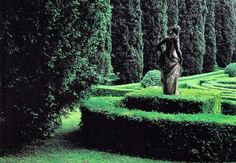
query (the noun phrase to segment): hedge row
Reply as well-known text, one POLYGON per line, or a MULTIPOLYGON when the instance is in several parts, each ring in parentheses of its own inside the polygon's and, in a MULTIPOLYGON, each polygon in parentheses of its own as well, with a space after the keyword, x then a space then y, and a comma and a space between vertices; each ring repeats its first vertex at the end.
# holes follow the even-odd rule
POLYGON ((224 100, 222 103, 222 114, 229 115, 236 115, 236 101, 228 100, 224 100))
POLYGON ((120 89, 109 86, 98 86, 94 88, 93 87, 93 91, 92 95, 95 96, 123 96, 128 93, 134 90, 128 89, 120 89))
POLYGON ((166 114, 154 112, 149 112, 134 110, 130 110, 123 108, 116 108, 117 103, 119 103, 122 98, 105 97, 99 97, 95 98, 92 98, 86 102, 82 108, 81 107, 82 115, 81 140, 86 147, 90 147, 143 156, 166 160, 185 161, 213 161, 217 162, 226 161, 236 161, 236 122, 236 116, 229 116, 209 114, 198 114, 194 115, 186 114, 179 114, 175 115, 171 114, 166 114))
POLYGON ((148 88, 141 90, 132 92, 127 94, 124 99, 123 103, 126 107, 134 109, 139 109, 147 111, 155 111, 167 113, 187 113, 191 114, 198 113, 221 113, 221 106, 220 108, 221 102, 221 96, 219 92, 214 92, 206 91, 191 89, 181 89, 180 94, 180 96, 171 96, 163 95, 162 89, 158 88, 148 88))
POLYGON ((137 90, 141 89, 141 87, 139 83, 134 83, 132 84, 128 84, 113 86, 102 85, 94 86, 93 89, 92 95, 97 96, 124 96, 126 94, 135 90, 137 90))
MULTIPOLYGON (((93 90, 93 96, 125 96, 126 94, 136 90, 136 91, 141 89, 140 85, 138 84, 127 84, 129 85, 111 86, 102 86, 104 85, 94 87, 93 90)), ((225 114, 236 115, 236 107, 235 109, 236 104, 231 100, 222 100, 221 110, 222 114, 225 114)), ((184 86, 186 89, 186 87, 198 89, 203 90, 205 93, 207 90, 200 86, 196 88, 188 84, 185 84, 184 86)), ((150 108, 147 109, 150 110, 150 108)), ((138 103, 140 103, 139 101, 138 103)), ((145 108, 144 106, 143 108, 145 108)))

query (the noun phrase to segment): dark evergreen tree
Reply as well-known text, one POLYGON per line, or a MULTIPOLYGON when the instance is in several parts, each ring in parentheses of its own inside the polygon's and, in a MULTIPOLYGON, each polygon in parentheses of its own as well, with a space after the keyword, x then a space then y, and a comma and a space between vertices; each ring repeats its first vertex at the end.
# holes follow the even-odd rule
POLYGON ((149 70, 158 69, 159 67, 159 52, 157 48, 156 47, 158 43, 167 33, 167 0, 153 0, 145 1, 147 0, 142 0, 141 3, 141 7, 143 12, 142 23, 142 27, 144 35, 143 34, 144 44, 144 73, 148 72, 149 70))
POLYGON ((0 129, 0 148, 0 152, 7 150, 11 151, 12 147, 20 146, 23 143, 49 136, 58 124, 60 120, 60 114, 69 111, 70 105, 82 99, 93 83, 97 82, 99 75, 99 71, 103 74, 104 70, 97 70, 103 68, 98 63, 106 64, 103 59, 104 53, 109 53, 110 44, 109 46, 110 35, 108 30, 109 26, 109 20, 111 16, 109 1, 81 2, 72 0, 62 1, 40 0, 0 0, 0 17, 1 21, 0 28, 0 38, 1 88, 0 129), (92 24, 89 28, 87 24, 92 24), (89 6, 89 9, 84 8, 89 6), (86 50, 91 48, 91 51, 86 50))
POLYGON ((234 39, 234 50, 232 62, 236 62, 236 0, 234 0, 234 31, 235 29, 234 34, 235 34, 234 39))
POLYGON ((79 24, 81 25, 79 27, 82 34, 83 39, 80 40, 84 41, 79 45, 82 50, 88 55, 90 64, 96 65, 97 66, 96 70, 98 74, 100 74, 105 78, 109 76, 111 69, 111 20, 112 16, 111 11, 110 0, 104 0, 102 1, 81 1, 80 4, 80 8, 79 12, 83 18, 83 24, 79 24))
POLYGON ((4 89, 3 85, 4 78, 3 73, 5 73, 5 67, 4 62, 5 64, 4 48, 4 44, 6 41, 7 40, 3 40, 4 31, 3 30, 3 21, 4 21, 3 17, 5 17, 5 11, 4 13, 6 0, 1 0, 0 2, 0 154, 2 153, 3 147, 3 135, 1 133, 3 133, 3 109, 4 111, 3 107, 5 99, 4 98, 4 89))
POLYGON ((179 20, 179 0, 167 0, 168 6, 167 15, 168 13, 168 27, 170 27, 176 24, 178 24, 179 20))
POLYGON ((113 7, 112 28, 112 63, 114 72, 118 75, 120 79, 119 83, 125 83, 138 82, 142 78, 143 72, 143 43, 141 26, 141 22, 142 14, 140 6, 140 0, 112 0, 113 7))
POLYGON ((224 67, 228 65, 231 61, 233 56, 234 46, 234 35, 235 37, 234 28, 234 15, 233 4, 233 0, 218 0, 216 4, 216 30, 217 50, 217 62, 219 67, 224 67))
POLYGON ((206 0, 180 0, 179 3, 179 19, 180 23, 179 23, 182 30, 180 34, 181 49, 183 53, 184 62, 183 63, 183 75, 191 75, 201 73, 203 68, 203 57, 205 53, 205 40, 204 35, 205 31, 205 27, 206 11, 207 11, 206 4, 206 0))
POLYGON ((205 72, 209 72, 213 71, 217 63, 216 62, 216 40, 215 23, 215 12, 216 0, 208 0, 207 3, 208 12, 207 14, 205 28, 205 34, 206 48, 206 52, 204 58, 203 71, 205 72))

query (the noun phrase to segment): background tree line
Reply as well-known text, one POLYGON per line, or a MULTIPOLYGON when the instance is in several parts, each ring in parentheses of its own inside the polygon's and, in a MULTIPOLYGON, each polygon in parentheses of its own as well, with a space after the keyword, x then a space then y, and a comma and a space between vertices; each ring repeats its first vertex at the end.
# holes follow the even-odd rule
POLYGON ((114 9, 112 23, 112 34, 113 39, 112 64, 115 65, 114 72, 120 77, 120 83, 138 82, 147 71, 160 68, 158 59, 160 54, 157 50, 156 45, 167 33, 169 27, 175 24, 179 24, 182 29, 180 34, 181 48, 184 57, 183 70, 183 75, 190 75, 213 71, 217 66, 224 67, 230 63, 235 61, 235 11, 234 7, 236 2, 232 0, 162 0, 134 1, 130 0, 125 2, 113 0, 114 9), (142 30, 143 35, 136 31, 135 30, 136 38, 139 37, 138 41, 143 40, 143 50, 140 50, 140 43, 132 39, 130 30, 119 31, 122 28, 130 29, 134 26, 139 26, 142 30), (128 13, 135 15, 137 20, 141 17, 142 21, 134 21, 134 19, 130 18, 128 13), (132 68, 128 68, 121 69, 127 65, 131 65, 128 63, 132 63, 132 68), (144 67, 142 71, 136 71, 138 66, 144 67), (132 48, 135 53, 127 53, 132 48), (130 10, 130 5, 133 5, 133 10, 130 10), (140 7, 142 13, 140 16, 140 7), (128 9, 125 13, 124 9, 128 9), (116 19, 120 17, 121 19, 116 19), (136 58, 138 56, 139 60, 136 58))
POLYGON ((159 53, 155 45, 168 33, 168 27, 174 24, 178 24, 182 27, 181 35, 181 47, 184 56, 183 75, 189 75, 212 71, 217 66, 224 67, 231 62, 236 62, 235 19, 236 0, 131 0, 95 0, 27 0, 23 1, 17 0, 0 0, 0 7, 0 91, 0 146, 1 153, 6 152, 2 149, 10 149, 31 141, 49 136, 60 122, 60 116, 71 109, 70 106, 84 98, 93 83, 106 83, 112 71, 119 76, 119 83, 139 82, 145 72, 159 68, 159 53))

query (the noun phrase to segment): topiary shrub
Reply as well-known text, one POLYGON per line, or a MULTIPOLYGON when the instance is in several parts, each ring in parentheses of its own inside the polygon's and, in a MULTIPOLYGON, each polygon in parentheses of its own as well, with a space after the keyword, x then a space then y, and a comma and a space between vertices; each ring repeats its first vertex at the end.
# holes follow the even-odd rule
POLYGON ((228 65, 225 70, 225 74, 229 74, 230 77, 236 77, 236 63, 232 63, 228 65))
POLYGON ((158 70, 151 70, 153 71, 149 71, 143 78, 141 82, 141 86, 145 88, 151 86, 160 86, 161 84, 161 72, 158 70))

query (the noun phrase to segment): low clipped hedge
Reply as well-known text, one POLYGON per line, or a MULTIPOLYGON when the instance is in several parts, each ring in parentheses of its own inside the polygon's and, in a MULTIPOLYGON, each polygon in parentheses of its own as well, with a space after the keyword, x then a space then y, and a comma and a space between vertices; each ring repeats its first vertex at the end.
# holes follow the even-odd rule
POLYGON ((111 150, 117 152, 154 158, 164 160, 187 161, 212 161, 216 162, 229 161, 236 161, 236 117, 217 114, 197 114, 193 115, 187 114, 167 114, 155 112, 149 112, 138 110, 131 110, 124 108, 116 108, 117 104, 123 99, 118 97, 94 97, 85 102, 81 109, 82 115, 81 138, 80 138, 84 146, 106 150, 111 150))
POLYGON ((222 114, 229 115, 236 115, 236 101, 228 100, 224 100, 222 103, 222 108, 221 106, 222 110, 222 114))
POLYGON ((128 93, 132 91, 131 89, 121 89, 115 88, 111 86, 98 86, 94 88, 93 87, 93 91, 92 95, 95 96, 123 96, 128 93))
POLYGON ((191 113, 189 114, 198 113, 221 113, 221 97, 220 92, 214 91, 214 92, 198 90, 194 89, 182 89, 180 90, 180 94, 179 96, 173 95, 163 95, 161 88, 156 87, 150 87, 152 88, 147 88, 142 90, 136 91, 126 94, 124 99, 122 103, 128 108, 135 109, 139 109, 147 111, 155 111, 167 113, 191 113))
POLYGON ((113 86, 100 85, 93 87, 92 95, 95 96, 123 96, 128 93, 135 90, 139 90, 141 88, 139 84, 133 83, 135 84, 127 84, 123 85, 113 86))

